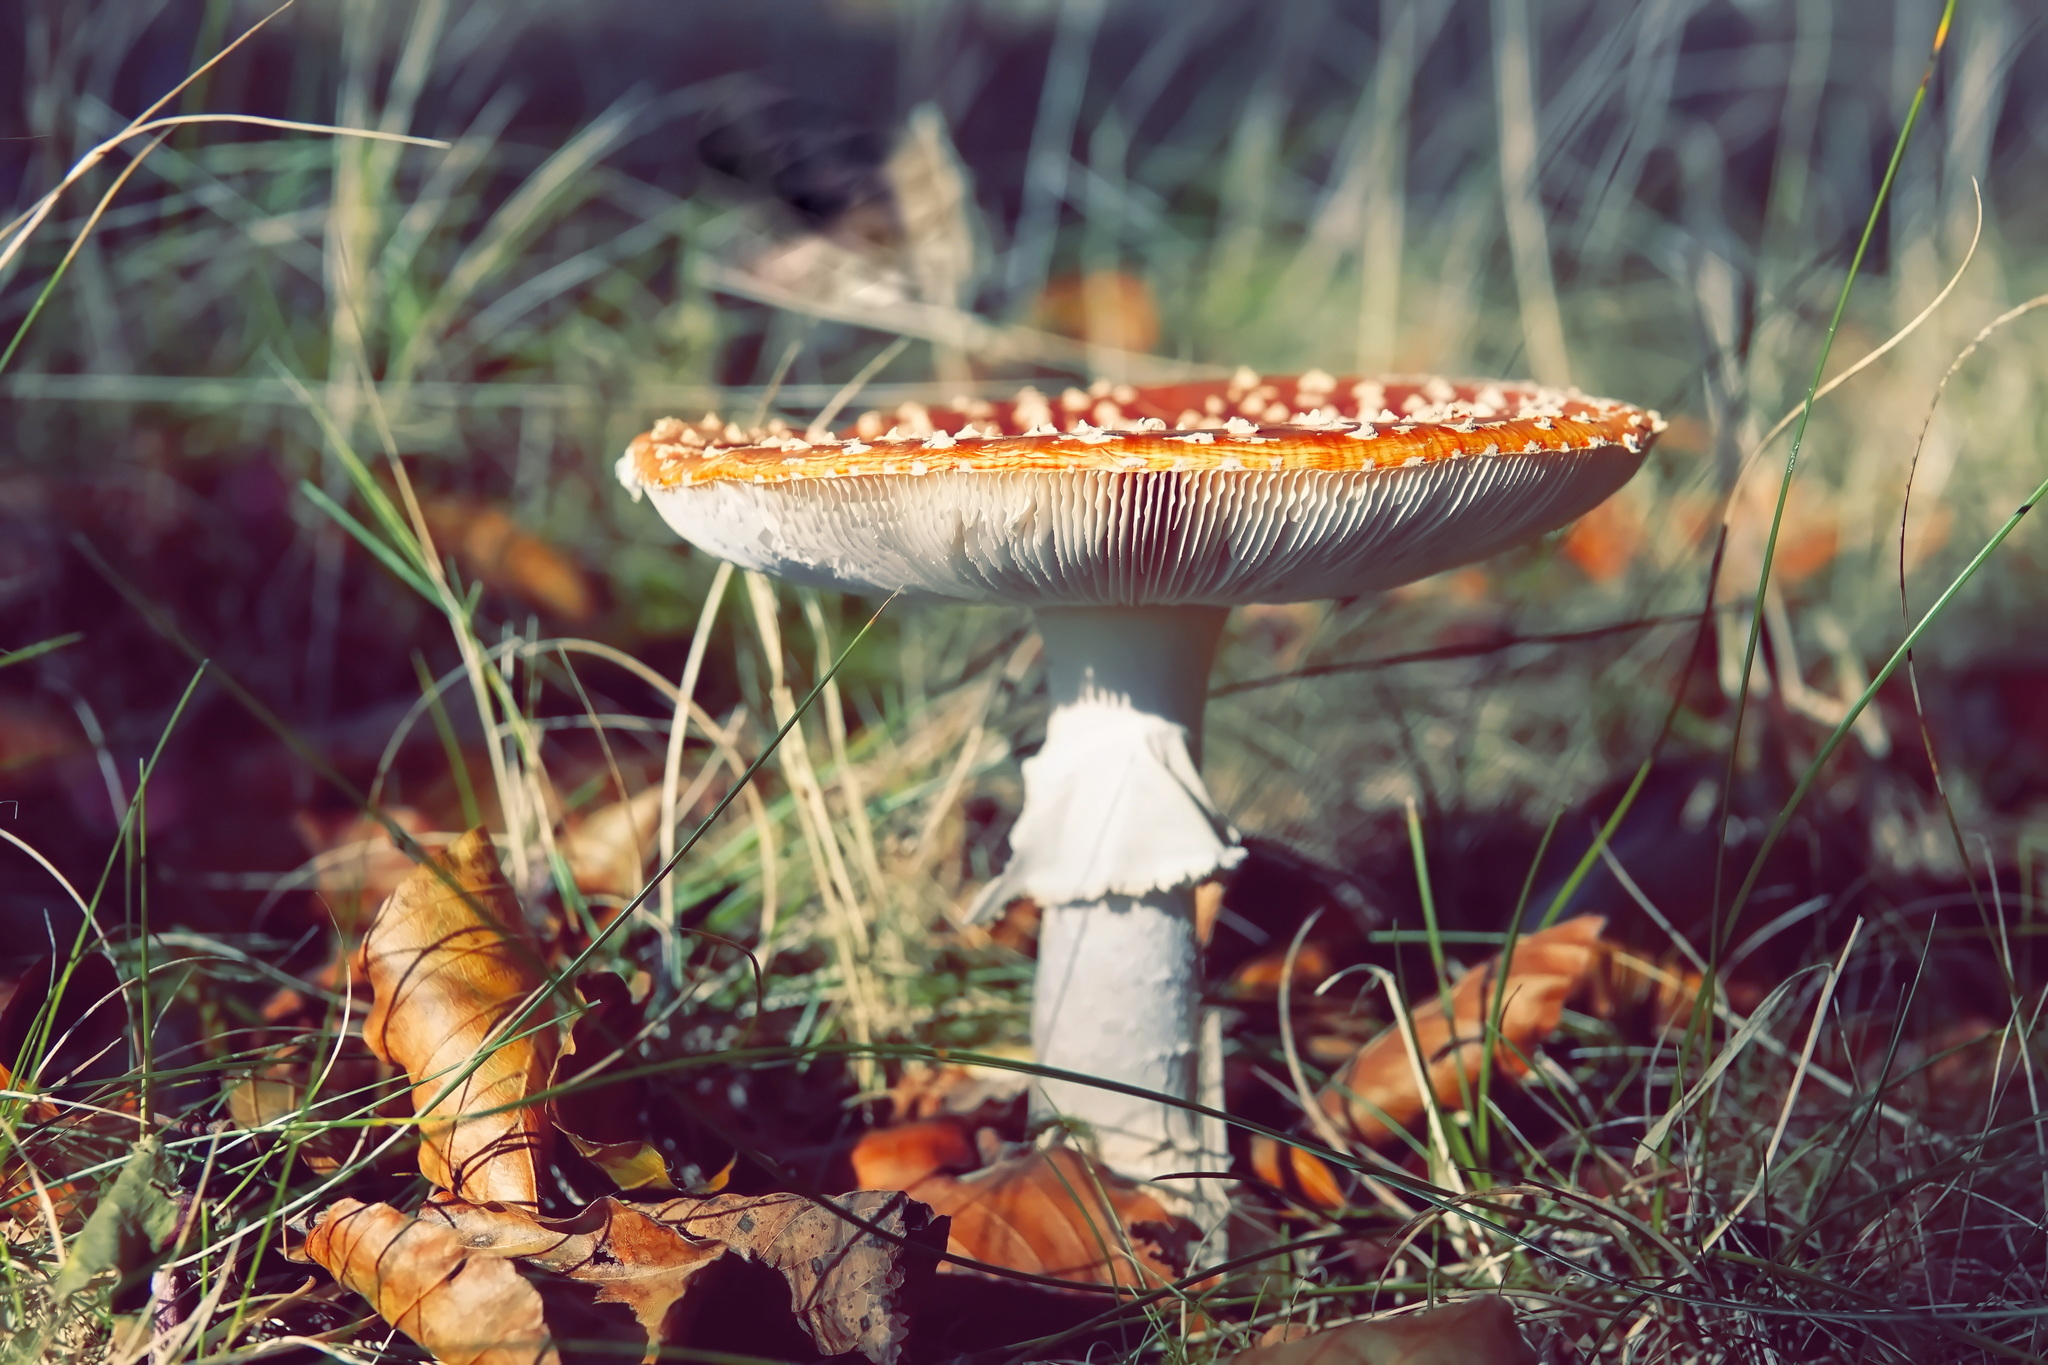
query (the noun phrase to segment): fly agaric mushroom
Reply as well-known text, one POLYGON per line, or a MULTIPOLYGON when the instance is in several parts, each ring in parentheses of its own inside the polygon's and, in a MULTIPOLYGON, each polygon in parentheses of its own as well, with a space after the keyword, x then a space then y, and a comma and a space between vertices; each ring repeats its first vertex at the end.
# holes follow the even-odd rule
MULTIPOLYGON (((1414 378, 1339 380, 1320 372, 1279 380, 1241 369, 1229 382, 1069 389, 1056 400, 1026 388, 1010 403, 864 414, 846 436, 665 420, 631 443, 617 471, 637 499, 644 491, 678 534, 709 553, 792 582, 855 592, 890 592, 1033 607, 1045 648, 1052 710, 1042 751, 1024 763, 1025 803, 1011 835, 1012 861, 976 904, 982 913, 1027 896, 1043 910, 1032 1038, 1039 1063, 1185 1100, 1196 1098, 1199 996, 1194 887, 1242 858, 1235 832, 1216 809, 1198 772, 1208 666, 1232 604, 1307 600, 1393 587, 1482 557, 1577 518, 1628 481, 1663 422, 1652 411, 1529 384, 1414 378)), ((1082 1121, 1105 1164, 1140 1179, 1217 1166, 1224 1154, 1204 1150, 1200 1119, 1185 1109, 1075 1082, 1042 1080, 1034 1109, 1082 1121)))

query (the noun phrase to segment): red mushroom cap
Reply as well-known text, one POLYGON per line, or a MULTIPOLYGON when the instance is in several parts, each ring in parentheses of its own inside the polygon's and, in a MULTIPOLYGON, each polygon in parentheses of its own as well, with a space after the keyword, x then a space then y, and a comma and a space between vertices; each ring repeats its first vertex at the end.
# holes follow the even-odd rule
POLYGON ((1229 381, 1135 387, 1104 383, 1051 398, 1027 388, 1006 404, 961 400, 955 406, 866 413, 843 435, 666 419, 633 441, 619 467, 628 488, 649 493, 679 533, 714 554, 795 580, 858 590, 896 590, 1030 605, 1298 600, 1395 585, 1484 555, 1569 521, 1603 500, 1631 476, 1663 423, 1653 411, 1531 384, 1432 378, 1339 379, 1319 372, 1273 379, 1242 370, 1229 381))

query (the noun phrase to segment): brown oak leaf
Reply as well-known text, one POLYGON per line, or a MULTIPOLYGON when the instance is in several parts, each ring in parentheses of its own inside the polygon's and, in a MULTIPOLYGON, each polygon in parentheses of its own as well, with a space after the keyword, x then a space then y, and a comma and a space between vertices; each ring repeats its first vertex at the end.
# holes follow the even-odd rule
POLYGON ((907 1253, 902 1243, 936 1252, 946 1226, 943 1219, 931 1219, 926 1209, 897 1192, 861 1191, 821 1201, 796 1194, 686 1196, 668 1201, 630 1205, 691 1238, 715 1242, 781 1272, 790 1287, 792 1309, 821 1351, 831 1355, 858 1350, 878 1365, 896 1365, 909 1327, 906 1302, 936 1256, 907 1253), (878 1236, 862 1224, 877 1228, 890 1236, 878 1236))

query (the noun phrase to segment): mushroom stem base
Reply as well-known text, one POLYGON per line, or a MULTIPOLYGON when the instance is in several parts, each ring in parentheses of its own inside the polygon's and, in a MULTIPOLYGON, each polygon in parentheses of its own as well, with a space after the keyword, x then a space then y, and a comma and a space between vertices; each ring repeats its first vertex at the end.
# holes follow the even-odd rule
MULTIPOLYGON (((1042 912, 1032 1030, 1039 1063, 1186 1100, 1198 1094, 1199 953, 1195 935, 1193 889, 1185 887, 1137 896, 1112 895, 1096 902, 1046 905, 1042 912)), ((1094 1140, 1099 1159, 1119 1173, 1141 1179, 1215 1167, 1202 1118, 1182 1108, 1079 1082, 1042 1079, 1034 1092, 1034 1116, 1075 1118, 1094 1140)), ((1193 1198, 1191 1181, 1167 1186, 1193 1198)))
MULTIPOLYGON (((1194 916, 1195 887, 1243 857, 1235 833, 1215 807, 1197 769, 1209 664, 1227 612, 1213 606, 1145 606, 1041 610, 1052 710, 1042 751, 1024 764, 1026 802, 1012 833, 1012 864, 984 897, 997 906, 1018 894, 1037 900, 1042 912, 1032 1034, 1038 1062, 1187 1102, 1201 1095, 1199 956, 1194 916)), ((1216 1125, 1171 1104, 1073 1081, 1045 1080, 1034 1093, 1034 1116, 1068 1118, 1093 1139, 1098 1157, 1115 1171, 1138 1179, 1223 1168, 1228 1157, 1216 1125)), ((1210 1223, 1218 1208, 1215 1182, 1174 1181, 1158 1188, 1172 1203, 1210 1223)))

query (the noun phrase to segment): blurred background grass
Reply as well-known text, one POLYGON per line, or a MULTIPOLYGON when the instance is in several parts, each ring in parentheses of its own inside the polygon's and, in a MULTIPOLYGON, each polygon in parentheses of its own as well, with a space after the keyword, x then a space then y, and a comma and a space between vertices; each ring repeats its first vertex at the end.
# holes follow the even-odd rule
MULTIPOLYGON (((763 403, 801 419, 896 337, 909 336, 858 403, 1204 368, 1534 374, 1661 407, 1673 423, 1642 478, 1579 531, 1388 598, 1241 613, 1218 675, 1229 684, 1305 667, 1697 610, 1720 505, 1765 429, 1795 403, 1939 12, 1934 4, 1158 4, 1132 3, 354 4, 294 6, 177 101, 182 111, 247 112, 448 138, 449 152, 215 125, 173 131, 85 240, 0 382, 8 449, 0 585, 9 646, 82 629, 86 642, 10 672, 7 784, 22 795, 21 832, 42 848, 98 839, 184 683, 186 664, 76 556, 81 531, 167 607, 196 646, 364 781, 418 689, 414 652, 439 673, 454 659, 428 612, 294 490, 301 478, 346 495, 298 379, 350 440, 402 454, 484 604, 481 631, 596 637, 675 677, 710 569, 614 487, 608 457, 656 415, 763 403)), ((2048 116, 2040 16, 2021 4, 1966 7, 1830 365, 1838 371, 1920 312, 1978 246, 1942 308, 1817 412, 1792 496, 1765 687, 1796 750, 1902 631, 1897 568, 1904 480, 1941 371, 1989 316, 2042 288, 2048 116)), ((1515 863, 1455 856, 1497 823, 1535 827, 1643 755, 1688 636, 1668 627, 1243 690, 1213 708, 1212 783, 1240 825, 1341 866, 1362 867, 1405 797, 1421 799, 1452 878, 1468 867, 1489 887, 1515 863)), ((0 182, 19 206, 260 12, 245 4, 12 4, 16 51, 0 182)), ((247 918, 232 878, 297 862, 309 823, 347 806, 212 688, 180 726, 155 785, 153 851, 175 914, 226 927, 247 918)), ((2040 536, 2024 527, 1924 649, 1960 811, 2012 858, 2038 828, 2040 536)), ((1913 597, 1925 601, 2016 502, 2040 451, 2038 339, 2023 320, 1960 373, 1928 430, 1904 552, 1913 597)), ((850 725, 881 734, 1000 660, 1022 619, 924 606, 894 613, 845 679, 850 725)), ((941 898, 985 872, 1016 794, 1011 752, 1032 742, 1025 677, 953 791, 941 898)), ((134 144, 87 177, 11 268, 4 320, 18 326, 134 144)), ((726 610, 701 686, 706 708, 763 723, 768 669, 746 612, 726 610)), ((1932 804, 1887 793, 1870 853, 1899 870, 1960 867, 1932 804)), ((1750 594, 1782 436, 1735 499, 1724 598, 1750 594)), ((396 800, 412 802, 443 753, 422 728, 399 756, 396 800)), ((1865 756, 1918 750, 1889 692, 1865 756)), ((1703 753, 1727 727, 1711 698, 1684 714, 1703 753)), ((1718 642, 1724 693, 1746 619, 1734 611, 1718 642)), ((9 891, 9 922, 35 924, 46 898, 9 891)), ((618 711, 645 710, 648 694, 607 675, 618 711)))
MULTIPOLYGON (((146 856, 108 898, 190 959, 158 1055, 263 1039, 279 971, 331 987, 330 944, 405 868, 351 790, 430 843, 480 816, 522 851, 536 916, 561 940, 627 901, 652 860, 673 697, 716 570, 617 488, 612 457, 659 415, 809 418, 866 369, 852 409, 1231 369, 1530 375, 1661 408, 1671 424, 1641 477, 1580 526, 1482 565, 1375 598, 1239 611, 1218 664, 1206 772, 1256 854, 1227 897, 1211 974, 1275 950, 1317 906, 1349 955, 1418 913, 1409 803, 1445 926, 1498 932, 1521 894, 1546 907, 1680 702, 1634 812, 1574 899, 1660 954, 1671 947, 1638 898, 1701 943, 1790 789, 1872 669, 2042 475, 2043 323, 2022 317, 1936 387, 1980 327, 2048 286, 2048 39, 2038 6, 2011 0, 1962 7, 1828 365, 1838 375, 1950 293, 1914 331, 1815 409, 1788 506, 1743 743, 1729 764, 1739 663, 1786 438, 1765 436, 1800 400, 1900 121, 1925 68, 1940 5, 1702 1, 884 0, 554 4, 300 0, 172 105, 446 139, 448 150, 221 124, 172 129, 87 231, 93 206, 148 144, 134 140, 78 183, 0 277, 0 333, 30 325, 0 375, 0 650, 81 637, 0 672, 0 821, 90 888, 151 753, 146 856), (399 460, 459 590, 478 593, 458 629, 316 505, 321 495, 370 519, 341 451, 399 460), (462 671, 465 638, 505 683, 481 720, 462 671), (1695 633, 1725 507, 1730 525, 1713 628, 1695 633), (200 656, 212 675, 177 709, 200 656)), ((774 1037, 1003 1045, 1022 1037, 1029 936, 956 931, 950 916, 999 863, 1044 709, 1024 615, 903 602, 887 611, 819 708, 678 874, 677 921, 642 909, 622 958, 650 970, 680 1051, 727 1046, 751 986, 745 964, 675 927, 748 939, 769 964, 774 1037)), ((1854 915, 1905 962, 1989 887, 2012 951, 1939 937, 1926 1036, 2003 1002, 2014 961, 2031 966, 2048 817, 2048 540, 2027 522, 1921 646, 1918 695, 1895 677, 1792 826, 1736 935, 1775 925, 1751 965, 1763 984, 1833 955, 1854 915)), ((8 0, 0 192, 20 211, 263 10, 234 0, 8 0)), ((681 778, 683 815, 702 815, 874 605, 733 583, 711 626, 681 778)), ((821 1145, 846 1122, 819 1094, 871 1093, 891 1075, 864 1067, 697 1095, 821 1145)), ((13 849, 0 882, 0 956, 31 958, 76 929, 69 902, 13 849)), ((1890 969, 1843 987, 1844 1010, 1891 1007, 1890 969)), ((1286 1123, 1292 1113, 1234 1072, 1233 1107, 1286 1123)))

